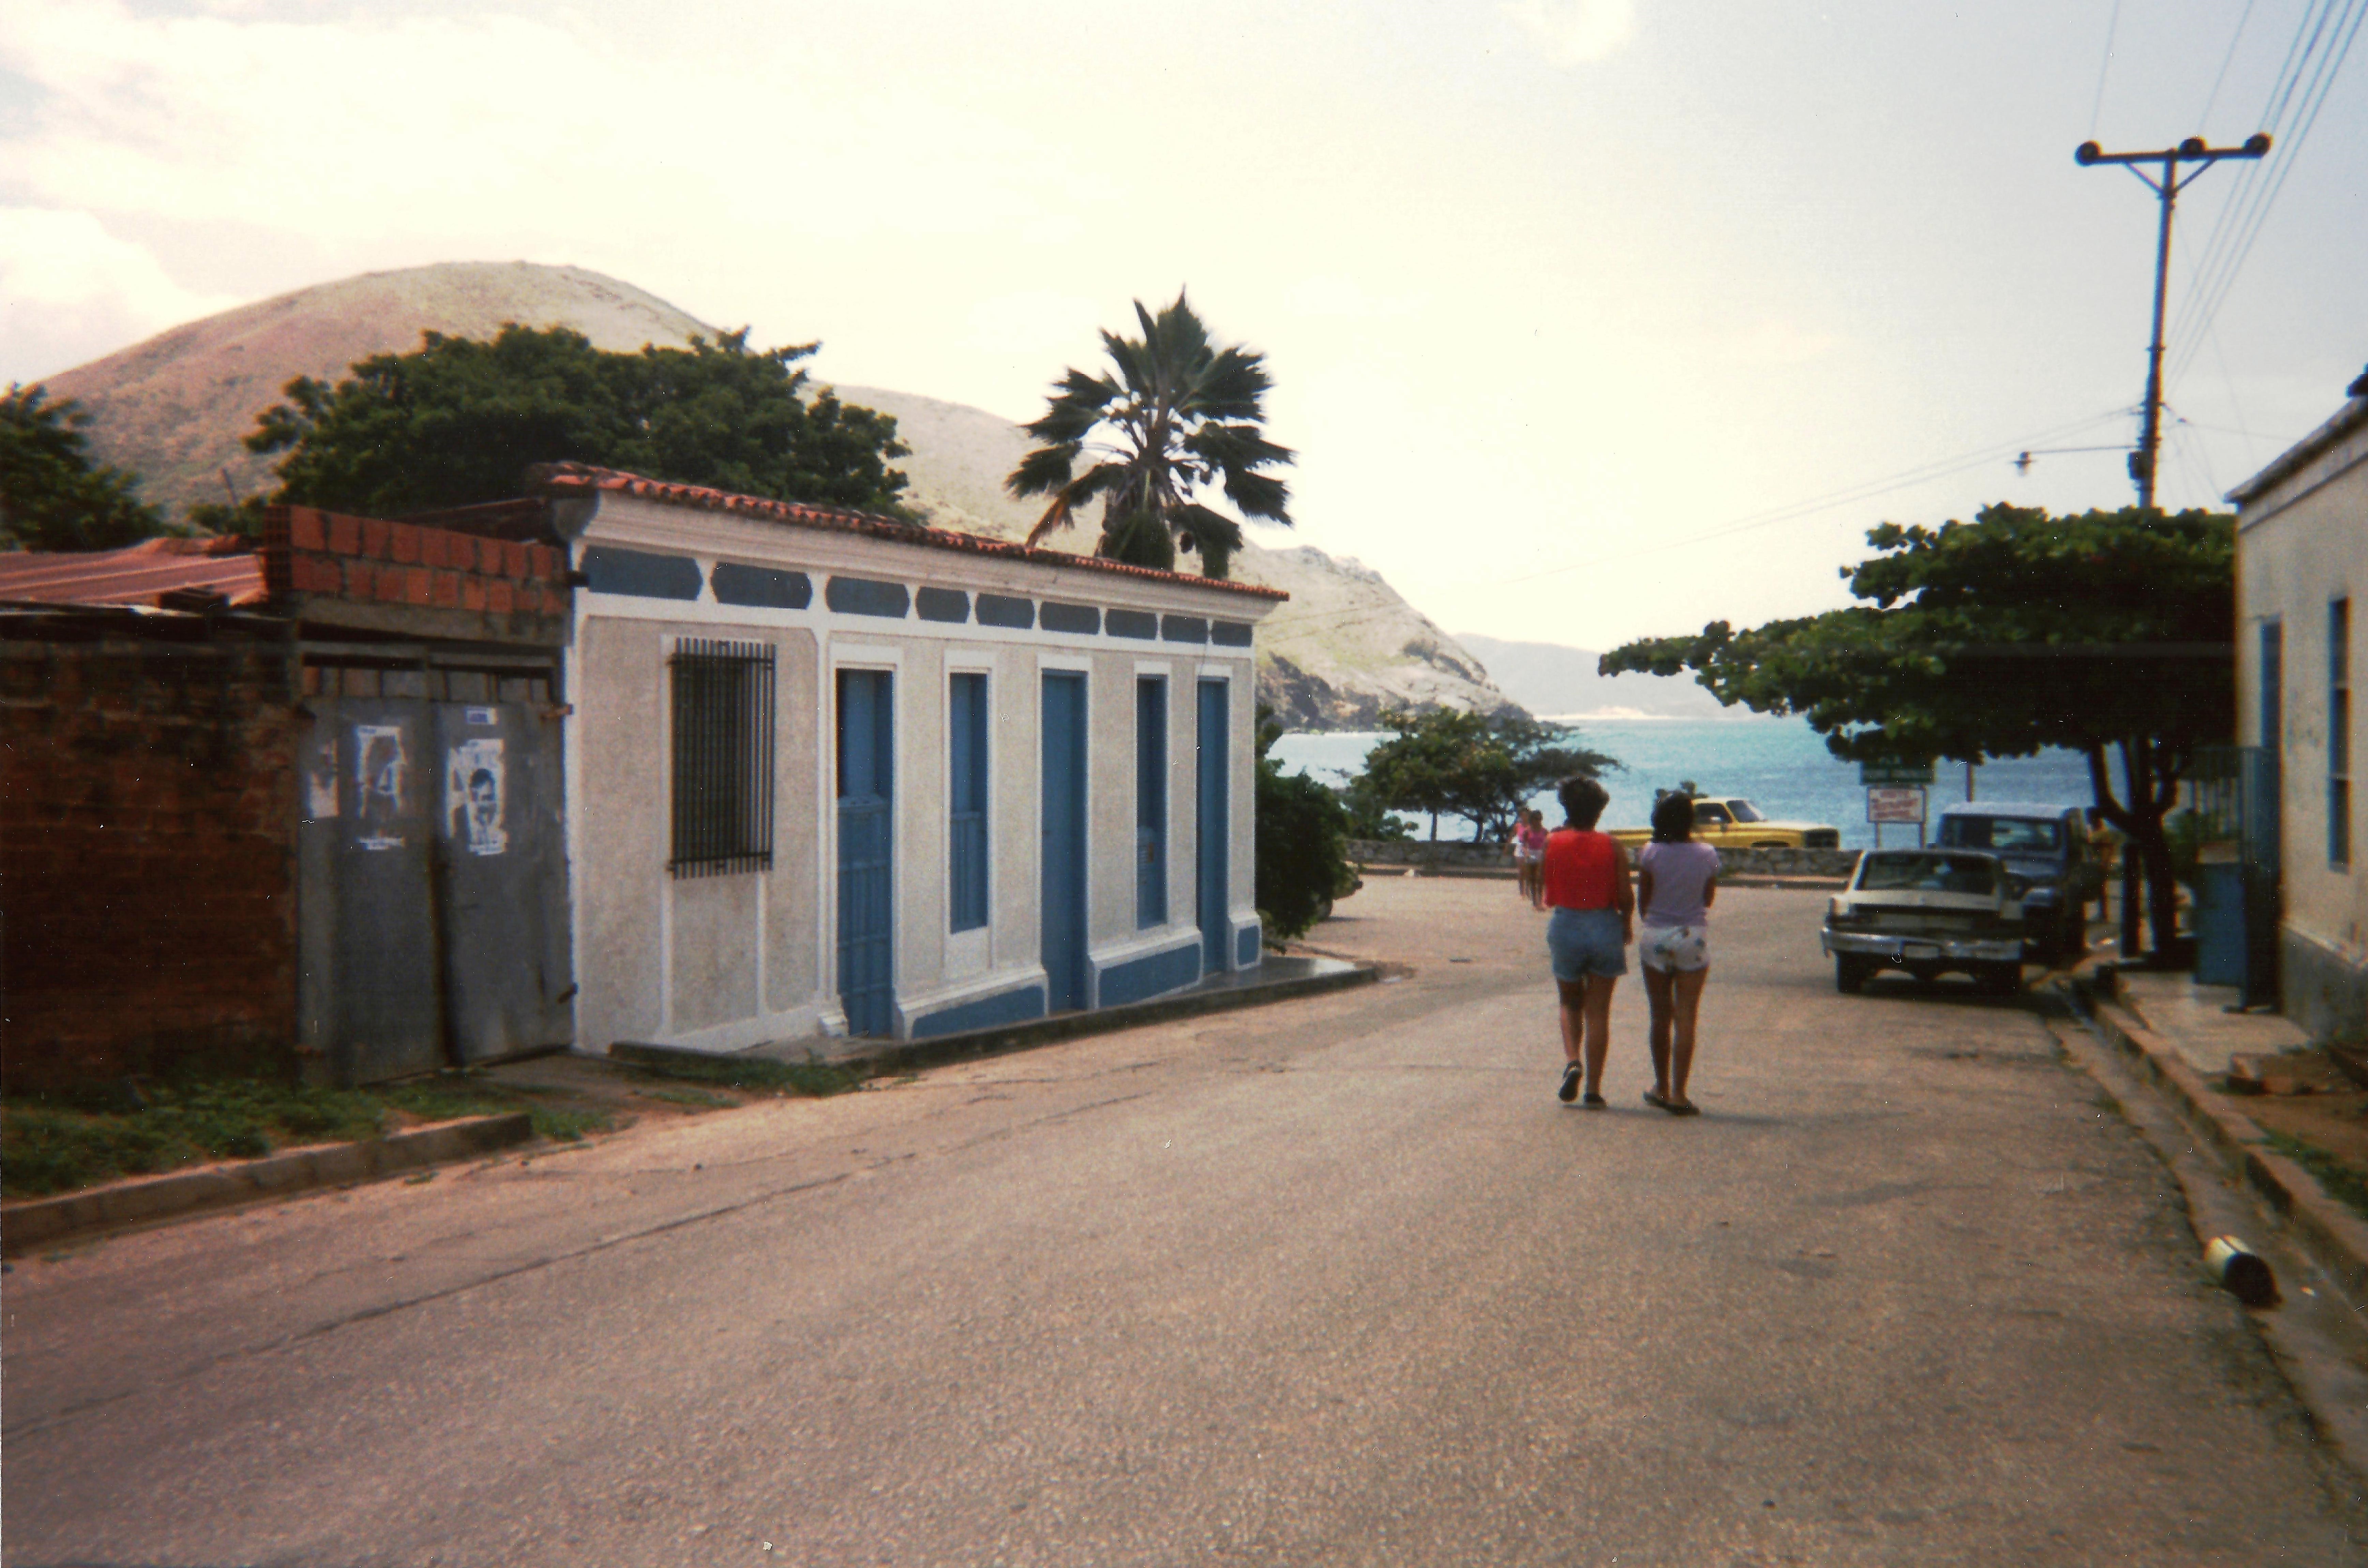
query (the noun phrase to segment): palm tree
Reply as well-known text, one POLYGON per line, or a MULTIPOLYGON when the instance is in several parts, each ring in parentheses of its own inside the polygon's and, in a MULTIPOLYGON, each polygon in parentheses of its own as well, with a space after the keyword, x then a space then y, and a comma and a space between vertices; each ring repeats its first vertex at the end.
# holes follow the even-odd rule
POLYGON ((1099 495, 1104 504, 1098 555, 1172 571, 1178 547, 1200 552, 1204 576, 1223 579, 1244 540, 1239 522, 1196 501, 1201 488, 1217 483, 1240 514, 1288 526, 1288 486, 1261 469, 1293 461, 1293 452, 1262 437, 1263 398, 1270 384, 1260 353, 1236 346, 1216 349, 1181 291, 1175 302, 1154 316, 1136 301, 1141 339, 1100 334, 1115 372, 1094 376, 1071 368, 1052 390, 1045 415, 1023 428, 1043 445, 1027 454, 1005 483, 1014 496, 1050 495, 1050 505, 1027 539, 1031 545, 1074 522, 1076 511, 1099 495))

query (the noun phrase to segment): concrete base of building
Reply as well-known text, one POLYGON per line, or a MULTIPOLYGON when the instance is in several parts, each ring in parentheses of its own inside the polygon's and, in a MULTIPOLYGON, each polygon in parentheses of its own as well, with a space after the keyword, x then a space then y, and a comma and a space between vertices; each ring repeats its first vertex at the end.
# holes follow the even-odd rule
POLYGON ((2346 956, 2288 926, 2280 932, 2280 976, 2281 1011, 2314 1040, 2357 1039, 2368 1034, 2368 963, 2346 956))

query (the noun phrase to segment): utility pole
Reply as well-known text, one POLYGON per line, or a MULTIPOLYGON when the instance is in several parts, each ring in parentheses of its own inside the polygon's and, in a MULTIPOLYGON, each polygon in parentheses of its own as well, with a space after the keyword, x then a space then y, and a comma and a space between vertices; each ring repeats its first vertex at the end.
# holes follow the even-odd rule
POLYGON ((2176 195, 2213 164, 2225 158, 2259 159, 2271 151, 2271 137, 2264 131, 2252 136, 2239 148, 2213 149, 2199 137, 2189 138, 2174 148, 2157 152, 2105 153, 2093 140, 2076 148, 2076 162, 2083 166, 2117 164, 2125 165, 2157 195, 2160 210, 2153 309, 2153 325, 2142 430, 2138 449, 2128 456, 2128 470, 2137 488, 2140 507, 2150 508, 2155 506, 2155 479, 2160 432, 2161 377, 2167 269, 2176 195), (2139 165, 2160 164, 2159 178, 2139 165), (2181 162, 2196 165, 2191 173, 2180 175, 2181 162))

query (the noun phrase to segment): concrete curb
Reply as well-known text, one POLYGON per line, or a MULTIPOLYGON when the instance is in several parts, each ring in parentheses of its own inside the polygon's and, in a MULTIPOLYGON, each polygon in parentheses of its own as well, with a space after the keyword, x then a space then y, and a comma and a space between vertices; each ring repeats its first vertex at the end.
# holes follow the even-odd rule
POLYGON ((2250 1118, 2221 1103, 2203 1078, 2175 1049, 2123 1008, 2078 981, 2058 982, 2058 989, 2097 1034, 2135 1063, 2142 1078, 2162 1090, 2182 1119, 2199 1134, 2232 1176, 2261 1195, 2286 1222, 2294 1240, 2354 1301, 2368 1300, 2368 1223, 2328 1195, 2306 1168, 2266 1147, 2264 1131, 2250 1118))
MULTIPOLYGON (((1376 983, 1381 971, 1373 963, 1356 963, 1346 970, 1223 990, 1185 994, 992 1028, 905 1041, 871 1042, 842 1052, 811 1058, 821 1064, 847 1068, 867 1076, 887 1076, 1008 1053, 1073 1039, 1332 992, 1376 983)), ((662 1045, 618 1042, 609 1049, 612 1057, 661 1074, 677 1062, 711 1070, 716 1062, 736 1060, 790 1060, 767 1049, 730 1053, 714 1053, 662 1045)))
POLYGON ((295 1149, 241 1163, 141 1177, 56 1197, 11 1201, 0 1207, 0 1255, 13 1256, 60 1241, 175 1219, 256 1201, 286 1198, 318 1188, 363 1183, 435 1165, 460 1160, 527 1141, 533 1135, 530 1114, 519 1111, 466 1119, 357 1142, 295 1149))

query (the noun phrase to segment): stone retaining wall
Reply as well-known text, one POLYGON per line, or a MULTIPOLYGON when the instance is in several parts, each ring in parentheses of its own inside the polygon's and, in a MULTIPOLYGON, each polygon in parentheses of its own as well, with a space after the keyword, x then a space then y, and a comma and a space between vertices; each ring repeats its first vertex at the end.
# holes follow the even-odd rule
MULTIPOLYGON (((1420 875, 1443 870, 1509 867, 1512 859, 1508 846, 1456 841, 1349 841, 1349 858, 1366 866, 1412 866, 1420 875)), ((1722 849, 1722 869, 1733 875, 1846 878, 1855 868, 1860 850, 1783 848, 1780 849, 1722 849)))

